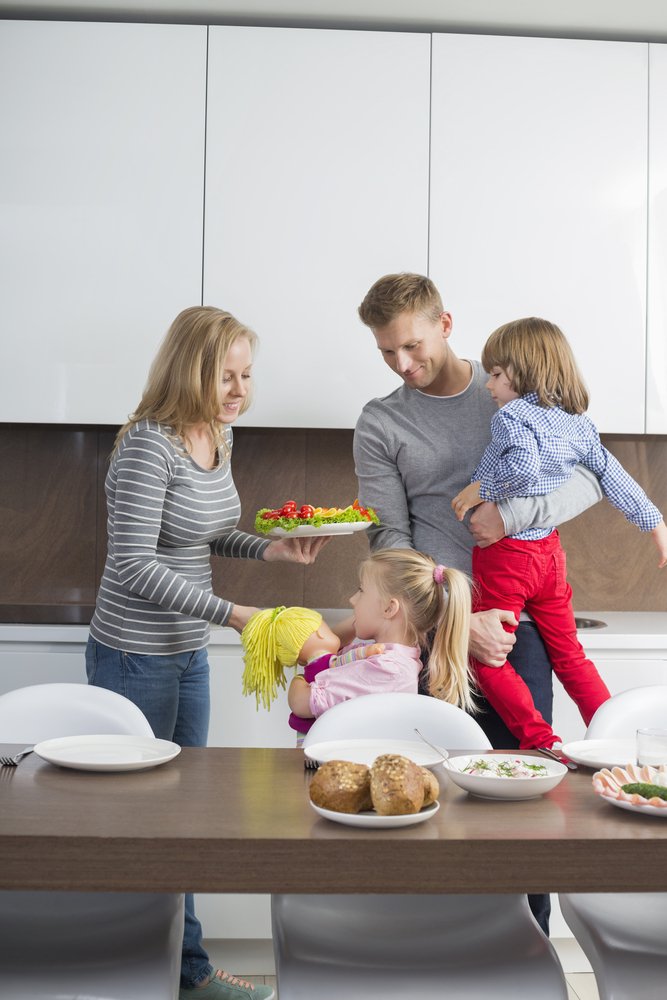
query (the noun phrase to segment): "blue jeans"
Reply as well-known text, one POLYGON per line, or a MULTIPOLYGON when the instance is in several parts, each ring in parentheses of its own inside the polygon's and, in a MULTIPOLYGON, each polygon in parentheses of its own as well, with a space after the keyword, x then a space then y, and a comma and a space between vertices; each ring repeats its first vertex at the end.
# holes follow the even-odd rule
MULTIPOLYGON (((86 649, 86 671, 89 684, 119 693, 135 703, 147 718, 156 737, 174 742, 181 746, 206 746, 210 711, 209 667, 206 649, 177 654, 159 655, 128 653, 108 647, 89 637, 86 649)), ((193 894, 185 894, 185 921, 180 984, 184 987, 192 987, 208 979, 214 970, 202 945, 202 928, 194 913, 193 894)))
MULTIPOLYGON (((532 695, 534 703, 548 723, 552 724, 553 706, 553 690, 551 665, 544 645, 535 624, 530 621, 521 621, 516 632, 516 641, 509 657, 511 664, 524 680, 532 695)), ((484 698, 477 696, 478 707, 474 717, 486 734, 493 748, 504 750, 518 749, 519 742, 484 698)), ((549 920, 551 909, 549 894, 528 894, 528 901, 534 917, 545 934, 549 936, 549 920)), ((426 675, 423 671, 420 680, 420 692, 426 694, 426 675)))
MULTIPOLYGON (((553 720, 553 690, 551 665, 544 645, 534 622, 521 621, 516 633, 516 642, 509 656, 509 660, 516 671, 524 680, 530 691, 535 705, 547 722, 551 724, 553 720)), ((480 714, 475 717, 488 737, 493 747, 497 749, 518 749, 519 741, 510 732, 495 711, 484 699, 480 698, 480 714)), ((549 894, 528 894, 528 901, 533 915, 545 934, 549 936, 549 920, 551 909, 549 894)))

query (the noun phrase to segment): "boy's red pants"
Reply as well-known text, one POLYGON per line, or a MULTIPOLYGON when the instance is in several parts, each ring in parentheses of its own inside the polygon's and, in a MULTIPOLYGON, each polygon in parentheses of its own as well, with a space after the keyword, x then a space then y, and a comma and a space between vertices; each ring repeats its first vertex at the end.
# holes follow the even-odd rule
MULTIPOLYGON (((592 661, 586 655, 576 635, 576 627, 571 603, 572 591, 566 579, 566 561, 557 530, 541 540, 503 539, 485 548, 474 547, 472 565, 475 584, 473 611, 496 609, 513 611, 518 622, 520 612, 525 609, 531 616, 544 642, 554 672, 578 707, 587 726, 598 707, 611 696, 592 661)), ((471 663, 481 691, 519 741, 522 748, 550 746, 559 739, 535 707, 528 687, 507 661, 501 668, 490 667, 472 658, 471 663)), ((506 631, 514 632, 516 627, 504 624, 506 631)))

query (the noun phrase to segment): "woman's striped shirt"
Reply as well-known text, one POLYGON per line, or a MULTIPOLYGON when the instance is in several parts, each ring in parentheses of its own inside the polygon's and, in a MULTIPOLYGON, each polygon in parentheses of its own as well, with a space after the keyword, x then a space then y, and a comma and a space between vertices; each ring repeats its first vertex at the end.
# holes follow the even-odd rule
MULTIPOLYGON (((235 530, 240 516, 240 502, 232 477, 229 458, 222 455, 214 470, 203 470, 184 451, 167 427, 143 419, 127 431, 111 462, 105 485, 108 511, 108 553, 90 631, 97 642, 128 652, 162 655, 204 648, 208 641, 210 623, 225 625, 233 604, 212 594, 210 554, 227 557, 261 559, 269 541, 235 530)), ((227 440, 231 451, 232 431, 227 427, 227 440)))

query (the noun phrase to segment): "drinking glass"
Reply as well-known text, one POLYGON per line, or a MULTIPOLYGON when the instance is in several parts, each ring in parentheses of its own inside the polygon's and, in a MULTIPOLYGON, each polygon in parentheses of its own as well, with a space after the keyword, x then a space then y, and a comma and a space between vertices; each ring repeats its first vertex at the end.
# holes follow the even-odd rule
POLYGON ((667 766, 667 729, 649 728, 638 728, 636 735, 636 752, 638 765, 650 765, 656 767, 667 766))

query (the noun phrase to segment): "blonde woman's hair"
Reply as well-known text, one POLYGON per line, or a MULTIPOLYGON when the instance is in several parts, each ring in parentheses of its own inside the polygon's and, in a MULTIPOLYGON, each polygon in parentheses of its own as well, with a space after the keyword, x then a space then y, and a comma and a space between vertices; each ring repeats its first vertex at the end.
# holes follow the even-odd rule
POLYGON ((474 709, 471 678, 468 661, 468 652, 471 604, 471 592, 467 577, 456 569, 439 566, 428 556, 412 549, 386 549, 374 553, 360 565, 360 576, 362 583, 370 577, 384 598, 395 598, 400 605, 411 642, 425 649, 429 649, 429 636, 435 630, 430 646, 428 669, 428 690, 431 695, 467 710, 474 709))
POLYGON ((443 312, 442 299, 435 285, 427 276, 411 273, 387 274, 375 282, 366 295, 358 309, 358 313, 363 323, 372 329, 385 326, 402 313, 419 313, 435 321, 443 312))
POLYGON ((489 373, 495 365, 506 372, 513 390, 521 396, 529 392, 537 393, 539 404, 545 407, 559 406, 570 414, 582 414, 588 409, 589 396, 568 341, 558 326, 536 316, 515 320, 500 327, 491 334, 483 349, 481 358, 484 369, 489 373))
MULTIPOLYGON (((217 308, 208 306, 185 308, 175 319, 166 334, 151 365, 141 401, 117 435, 114 447, 116 451, 126 431, 142 419, 150 419, 170 427, 173 435, 185 441, 186 427, 203 422, 209 425, 214 446, 228 452, 224 425, 218 420, 220 383, 227 354, 234 343, 241 339, 247 339, 253 354, 257 343, 256 334, 229 313, 217 308)), ((239 406, 239 413, 245 412, 251 403, 250 391, 239 406)))

